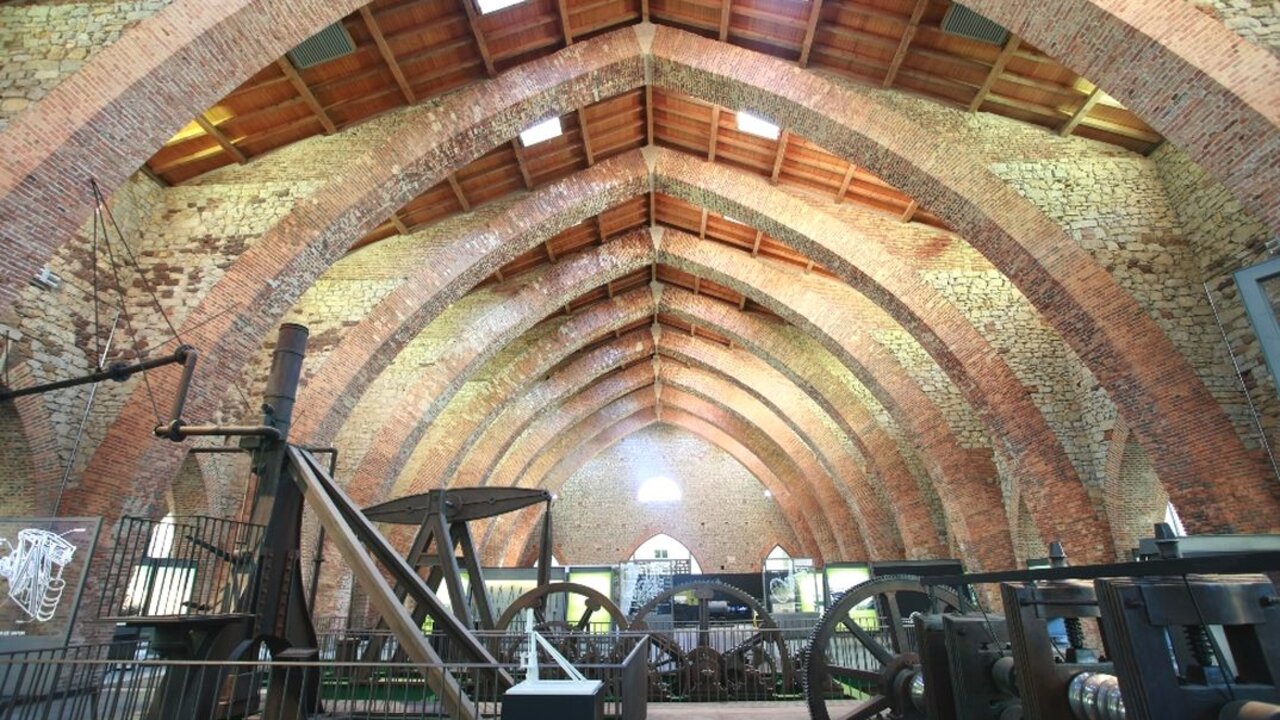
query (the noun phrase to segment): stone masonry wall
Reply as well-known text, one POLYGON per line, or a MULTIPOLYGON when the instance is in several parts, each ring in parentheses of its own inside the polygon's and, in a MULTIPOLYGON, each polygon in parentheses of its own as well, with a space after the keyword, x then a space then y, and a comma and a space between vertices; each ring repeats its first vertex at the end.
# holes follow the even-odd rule
POLYGON ((727 453, 691 433, 670 426, 656 425, 636 433, 594 457, 566 482, 552 508, 559 558, 565 564, 612 564, 627 559, 638 544, 659 533, 666 533, 688 546, 705 572, 758 572, 765 556, 777 543, 787 548, 798 547, 783 515, 763 491, 763 486, 727 453), (639 504, 635 498, 641 482, 657 473, 669 477, 681 488, 684 498, 677 504, 639 504))
POLYGON ((1198 8, 1205 13, 1222 21, 1226 27, 1245 39, 1274 53, 1280 53, 1280 3, 1275 0, 1189 0, 1198 8))

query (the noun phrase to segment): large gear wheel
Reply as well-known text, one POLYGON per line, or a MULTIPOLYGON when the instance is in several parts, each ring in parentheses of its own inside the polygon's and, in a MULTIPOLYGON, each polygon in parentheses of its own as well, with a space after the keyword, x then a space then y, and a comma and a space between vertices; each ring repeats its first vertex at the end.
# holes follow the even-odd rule
POLYGON ((917 595, 930 599, 934 611, 962 611, 962 598, 955 590, 941 586, 925 586, 916 576, 886 576, 862 583, 835 597, 812 632, 805 654, 803 685, 812 720, 864 720, 884 716, 914 720, 903 679, 919 663, 897 601, 900 595, 917 595), (853 612, 862 605, 868 617, 860 624, 853 612))

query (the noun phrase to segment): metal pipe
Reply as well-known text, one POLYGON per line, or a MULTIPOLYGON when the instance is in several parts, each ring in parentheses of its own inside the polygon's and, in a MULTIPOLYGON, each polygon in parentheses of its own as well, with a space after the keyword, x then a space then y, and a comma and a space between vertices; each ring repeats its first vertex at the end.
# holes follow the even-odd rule
POLYGON ((264 413, 263 424, 278 428, 281 438, 287 437, 304 360, 309 332, 305 326, 286 322, 280 328, 264 395, 264 413))
POLYGON ((189 348, 183 360, 183 370, 175 396, 169 417, 173 421, 179 421, 182 417, 198 358, 198 351, 193 348, 189 348))
POLYGON ((176 441, 180 441, 190 437, 205 436, 252 436, 265 437, 275 440, 282 440, 282 433, 278 428, 269 426, 211 425, 186 425, 179 420, 175 420, 166 425, 159 425, 154 428, 154 434, 158 437, 166 438, 176 441))
POLYGON ((172 354, 135 363, 131 365, 117 364, 110 367, 81 377, 41 384, 24 388, 0 390, 0 402, 16 398, 108 380, 123 382, 136 373, 176 363, 185 363, 188 355, 196 352, 190 345, 181 345, 172 354))

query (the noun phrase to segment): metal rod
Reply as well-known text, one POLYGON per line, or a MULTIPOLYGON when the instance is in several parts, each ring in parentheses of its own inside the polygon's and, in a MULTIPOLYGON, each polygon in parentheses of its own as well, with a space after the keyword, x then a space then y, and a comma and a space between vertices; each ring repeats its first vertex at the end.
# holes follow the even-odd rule
MULTIPOLYGON (((82 442, 88 419, 95 401, 98 383, 94 382, 91 386, 68 460, 63 473, 56 500, 53 507, 52 516, 57 518, 66 486, 73 470, 82 442)), ((99 357, 98 368, 102 367, 110 350, 121 314, 117 311, 103 349, 99 357)))
POLYGON ((1127 576, 1178 576, 1186 574, 1245 574, 1280 570, 1280 550, 1226 555, 1070 567, 929 576, 920 578, 923 585, 953 585, 1021 581, 1077 579, 1081 580, 1127 576))
POLYGON ((266 426, 210 425, 186 425, 176 420, 167 425, 158 425, 153 429, 156 436, 178 441, 191 437, 204 436, 260 436, 278 440, 282 438, 280 430, 274 427, 266 426))
POLYGON ((122 382, 137 373, 171 364, 185 362, 188 354, 195 351, 191 346, 182 345, 169 355, 128 365, 114 366, 106 370, 92 373, 81 377, 41 384, 14 390, 0 390, 0 401, 93 383, 108 380, 122 382))

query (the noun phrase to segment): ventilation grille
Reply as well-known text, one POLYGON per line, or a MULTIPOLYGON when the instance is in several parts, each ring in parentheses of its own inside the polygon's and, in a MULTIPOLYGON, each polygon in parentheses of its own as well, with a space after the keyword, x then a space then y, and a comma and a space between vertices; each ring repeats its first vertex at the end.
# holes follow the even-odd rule
POLYGON ((355 48, 353 41, 342 23, 338 22, 327 27, 289 51, 286 55, 296 68, 303 69, 336 59, 354 52, 355 48))
POLYGON ((1003 45, 1009 35, 1009 31, 1002 26, 958 3, 952 3, 945 15, 940 28, 947 33, 997 45, 1003 45))

